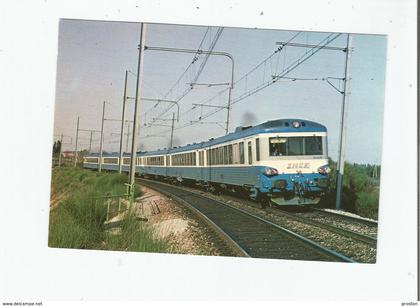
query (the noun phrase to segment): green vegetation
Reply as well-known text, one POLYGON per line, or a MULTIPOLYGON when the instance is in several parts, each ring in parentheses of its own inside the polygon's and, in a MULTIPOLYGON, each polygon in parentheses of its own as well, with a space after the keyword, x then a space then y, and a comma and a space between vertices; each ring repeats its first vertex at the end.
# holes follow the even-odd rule
MULTIPOLYGON (((120 224, 120 230, 112 232, 106 230, 104 223, 106 219, 107 210, 105 199, 97 197, 108 195, 118 195, 126 193, 126 176, 114 173, 100 173, 88 170, 62 167, 64 168, 54 168, 52 174, 52 189, 49 234, 49 247, 88 249, 116 250, 133 251, 160 252, 167 252, 169 248, 166 242, 154 238, 153 233, 146 225, 138 221, 134 215, 127 214, 120 224)), ((136 189, 136 197, 141 193, 136 189)))
MULTIPOLYGON (((356 213, 361 216, 376 219, 378 218, 379 196, 379 184, 380 166, 357 164, 353 164, 345 163, 342 202, 342 208, 350 212, 356 213)), ((336 184, 336 163, 330 160, 329 164, 331 168, 331 179, 330 190, 325 197, 321 200, 320 205, 324 207, 333 208, 335 207, 336 184)))

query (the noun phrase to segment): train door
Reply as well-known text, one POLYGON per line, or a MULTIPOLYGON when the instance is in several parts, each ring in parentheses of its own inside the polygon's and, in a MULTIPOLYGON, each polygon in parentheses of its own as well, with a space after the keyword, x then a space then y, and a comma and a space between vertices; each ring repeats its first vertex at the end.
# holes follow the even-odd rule
POLYGON ((168 165, 169 155, 165 154, 167 155, 164 155, 165 172, 165 176, 167 179, 168 175, 168 169, 169 163, 168 165))
POLYGON ((200 150, 199 153, 199 168, 200 166, 199 175, 200 176, 199 180, 204 181, 204 150, 200 150))
POLYGON ((212 159, 212 151, 211 146, 209 146, 206 153, 207 153, 207 165, 208 173, 207 178, 210 183, 212 180, 212 169, 211 167, 213 162, 212 159))
POLYGON ((252 142, 250 141, 249 140, 247 144, 248 150, 248 164, 251 165, 252 165, 252 161, 253 163, 252 158, 253 160, 252 155, 252 142))

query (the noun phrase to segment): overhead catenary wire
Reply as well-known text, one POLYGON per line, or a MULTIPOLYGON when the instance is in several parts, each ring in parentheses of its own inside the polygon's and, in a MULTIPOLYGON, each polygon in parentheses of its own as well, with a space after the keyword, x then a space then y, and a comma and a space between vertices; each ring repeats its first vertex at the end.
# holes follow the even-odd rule
MULTIPOLYGON (((321 50, 325 46, 329 44, 339 37, 342 34, 330 34, 322 40, 315 46, 307 50, 303 55, 286 67, 284 67, 282 72, 274 77, 270 80, 259 85, 254 87, 238 97, 233 99, 231 105, 238 103, 243 100, 252 95, 276 83, 280 79, 284 77, 289 73, 302 64, 321 50)), ((237 83, 244 79, 246 79, 248 75, 254 71, 270 58, 277 53, 274 53, 261 62, 245 74, 239 79, 234 83, 237 83)), ((223 109, 217 109, 201 116, 200 121, 206 119, 221 111, 223 109)), ((181 129, 198 123, 196 122, 190 122, 183 125, 178 126, 175 130, 181 129)), ((168 132, 167 130, 153 134, 149 134, 148 137, 152 137, 163 134, 168 132)), ((219 92, 214 96, 206 100, 205 102, 209 102, 222 93, 224 90, 219 92)), ((289 42, 299 34, 300 32, 292 37, 289 42)), ((299 78, 292 78, 297 80, 299 78)), ((193 107, 189 111, 195 108, 193 107)), ((287 45, 285 44, 283 48, 287 45)))
MULTIPOLYGON (((234 82, 234 85, 236 88, 238 83, 244 80, 247 82, 249 76, 253 73, 259 68, 264 65, 265 66, 267 62, 271 60, 275 55, 279 56, 280 52, 283 51, 284 47, 292 41, 303 32, 297 32, 283 45, 278 47, 274 52, 255 66, 241 77, 234 82)), ((206 98, 199 102, 199 104, 207 104, 217 98, 221 99, 221 97, 224 93, 228 92, 229 88, 226 88, 218 92, 213 96, 209 98, 206 98)), ((181 116, 185 115, 190 112, 197 108, 194 105, 186 111, 181 114, 181 116)))
MULTIPOLYGON (((273 58, 277 53, 278 57, 280 53, 284 48, 285 47, 298 36, 303 32, 297 32, 282 46, 280 46, 271 54, 256 65, 241 77, 234 82, 234 85, 236 88, 238 83, 244 80, 247 82, 249 76, 266 63, 273 58)), ((206 104, 212 101, 217 98, 220 98, 221 95, 225 93, 230 89, 226 88, 218 92, 213 96, 209 98, 206 98, 199 102, 201 104, 206 104)), ((191 107, 190 109, 183 113, 181 114, 185 114, 194 109, 195 109, 195 107, 191 107)))
MULTIPOLYGON (((203 44, 206 36, 209 31, 208 28, 191 62, 184 72, 177 81, 171 88, 164 97, 165 97, 174 89, 175 85, 179 86, 180 82, 185 74, 186 74, 198 59, 198 56, 202 54, 203 44)), ((197 81, 203 70, 210 54, 206 53, 205 57, 197 72, 193 73, 195 75, 190 82, 191 83, 197 81)), ((207 51, 211 52, 214 48, 222 33, 223 28, 219 28, 209 47, 207 51)), ((193 90, 193 86, 189 86, 183 91, 181 95, 180 95, 174 99, 177 102, 179 102, 193 90)), ((173 104, 159 114, 156 118, 161 118, 165 114, 173 107, 173 104)), ((158 103, 154 107, 160 104, 158 103)), ((148 110, 147 112, 151 109, 148 110)))
MULTIPOLYGON (((175 82, 163 96, 163 98, 167 98, 170 93, 177 87, 184 77, 188 72, 193 64, 195 63, 198 58, 197 56, 200 49, 202 49, 203 44, 207 35, 209 32, 210 27, 207 27, 206 31, 197 49, 197 53, 193 55, 193 57, 191 61, 184 71, 181 74, 175 82)), ((147 113, 153 109, 151 108, 145 111, 147 112, 144 113, 147 113)), ((156 106, 152 107, 155 108, 155 107, 156 106)))

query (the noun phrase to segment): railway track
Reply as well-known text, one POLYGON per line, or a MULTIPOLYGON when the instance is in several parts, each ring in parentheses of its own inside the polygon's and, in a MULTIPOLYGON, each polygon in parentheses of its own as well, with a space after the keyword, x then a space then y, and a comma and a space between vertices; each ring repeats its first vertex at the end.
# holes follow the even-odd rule
MULTIPOLYGON (((276 209, 276 213, 281 214, 295 220, 308 224, 322 228, 340 235, 342 235, 369 245, 376 248, 377 242, 377 238, 367 235, 363 234, 338 226, 315 220, 307 216, 303 216, 294 213, 290 213, 280 209, 276 209)), ((333 215, 338 215, 337 213, 333 215)))
MULTIPOLYGON (((376 248, 377 242, 377 222, 370 220, 340 214, 311 207, 304 207, 305 210, 309 209, 309 212, 296 212, 290 213, 278 206, 266 208, 266 211, 278 215, 303 223, 321 228, 366 244, 372 247, 376 248), (348 227, 356 229, 349 229, 348 227), (324 218, 320 218, 321 215, 324 218)), ((240 202, 254 207, 259 207, 256 203, 247 199, 238 199, 237 197, 230 195, 222 195, 228 199, 232 199, 236 201, 240 200, 240 202)))
POLYGON ((347 215, 340 214, 325 210, 324 210, 317 208, 312 208, 312 210, 317 212, 326 216, 332 216, 335 218, 336 218, 352 222, 354 222, 362 224, 369 226, 372 226, 377 227, 378 224, 377 221, 376 221, 354 217, 347 215))
MULTIPOLYGON (((266 208, 266 211, 278 215, 283 216, 296 221, 328 230, 329 231, 352 239, 366 244, 372 247, 376 248, 377 242, 376 233, 377 235, 377 222, 327 211, 317 208, 304 207, 305 210, 309 209, 309 212, 295 212, 291 213, 286 211, 278 206, 270 208, 266 208), (319 216, 323 216, 322 221, 318 221, 319 216), (356 227, 356 230, 349 229, 348 227, 356 227), (364 227, 364 229, 360 229, 360 227, 364 227)), ((239 199, 231 195, 224 195, 222 196, 228 199, 232 199, 254 207, 259 206, 254 202, 247 199, 239 199)))
POLYGON ((259 258, 274 258, 308 260, 349 262, 355 262, 353 259, 327 248, 313 241, 295 233, 287 229, 241 209, 232 206, 225 203, 188 190, 184 188, 146 179, 137 179, 143 184, 148 187, 168 195, 185 205, 215 230, 235 251, 240 256, 245 256, 259 258))

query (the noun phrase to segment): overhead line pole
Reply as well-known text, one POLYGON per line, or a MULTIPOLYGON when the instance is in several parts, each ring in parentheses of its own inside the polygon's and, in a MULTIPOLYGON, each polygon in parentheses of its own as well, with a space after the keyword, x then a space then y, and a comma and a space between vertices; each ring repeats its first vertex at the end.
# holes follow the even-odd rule
POLYGON ((77 150, 78 140, 79 124, 79 115, 77 118, 76 138, 75 143, 74 161, 74 167, 76 167, 77 163, 77 150))
POLYGON ((350 68, 351 60, 352 37, 349 33, 347 36, 347 41, 345 71, 344 83, 343 85, 344 89, 342 94, 343 98, 341 113, 340 132, 339 147, 337 165, 337 170, 336 193, 336 209, 340 211, 341 207, 342 191, 344 174, 345 160, 345 140, 347 125, 346 126, 349 95, 350 68))
MULTIPOLYGON (((345 75, 343 81, 343 91, 339 93, 342 94, 343 98, 342 109, 341 107, 340 126, 339 145, 336 176, 336 210, 340 210, 341 208, 342 191, 344 174, 345 160, 344 154, 345 148, 345 140, 347 125, 346 125, 348 105, 349 92, 350 70, 351 58, 352 38, 350 34, 347 34, 347 44, 346 48, 325 46, 319 45, 313 45, 294 43, 276 42, 277 45, 285 46, 298 47, 309 47, 313 49, 321 49, 334 50, 346 52, 345 69, 345 75)), ((338 91, 331 83, 327 80, 329 84, 335 88, 338 91)))
POLYGON ((130 123, 128 123, 128 128, 126 136, 127 136, 126 143, 126 150, 124 150, 128 153, 129 142, 130 132, 130 123))
POLYGON ((170 149, 171 149, 173 145, 173 141, 174 127, 175 118, 175 114, 173 111, 172 118, 171 132, 170 141, 170 149))
POLYGON ((99 166, 98 170, 100 173, 102 169, 102 165, 103 147, 103 143, 104 133, 103 135, 104 124, 105 106, 106 101, 103 101, 103 108, 102 115, 101 130, 100 145, 100 149, 99 166))
POLYGON ((142 83, 143 71, 143 61, 145 46, 146 24, 140 22, 140 43, 138 47, 139 52, 138 61, 136 87, 135 101, 134 116, 132 134, 131 161, 130 159, 130 172, 129 181, 130 187, 131 201, 135 200, 134 199, 135 173, 136 163, 137 137, 137 129, 140 125, 138 124, 140 119, 139 117, 141 104, 140 93, 142 83))
POLYGON ((78 131, 80 132, 81 131, 86 132, 90 132, 89 150, 89 152, 91 151, 91 147, 93 135, 93 133, 97 132, 101 132, 97 130, 85 129, 80 129, 79 127, 78 131))
POLYGON ((58 163, 58 167, 61 167, 61 156, 62 152, 63 138, 63 134, 61 134, 60 139, 60 145, 59 156, 58 163))
POLYGON ((90 131, 90 135, 89 148, 89 154, 91 152, 92 140, 93 135, 93 131, 90 131))
POLYGON ((127 96, 126 97, 127 82, 128 70, 126 70, 125 73, 124 89, 123 98, 123 107, 122 112, 121 129, 120 142, 119 151, 119 173, 123 172, 122 171, 122 167, 123 149, 123 143, 125 116, 125 108, 127 96))

